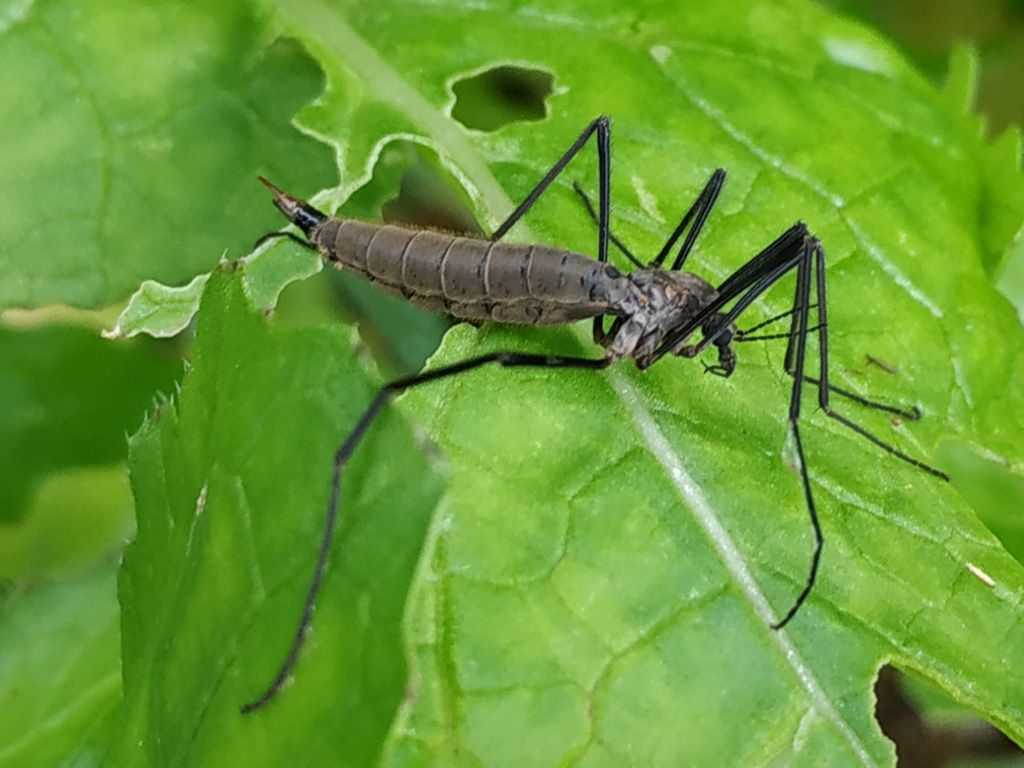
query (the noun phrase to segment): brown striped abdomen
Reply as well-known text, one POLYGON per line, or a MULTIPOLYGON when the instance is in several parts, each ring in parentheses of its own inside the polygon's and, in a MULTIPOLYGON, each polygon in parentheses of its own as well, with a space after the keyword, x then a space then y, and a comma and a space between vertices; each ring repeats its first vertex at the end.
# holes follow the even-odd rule
POLYGON ((433 231, 329 218, 309 234, 323 257, 341 268, 363 276, 388 291, 429 310, 476 322, 490 320, 506 323, 542 325, 564 323, 615 311, 609 303, 609 293, 619 281, 627 280, 617 270, 574 252, 543 246, 496 242, 433 231))

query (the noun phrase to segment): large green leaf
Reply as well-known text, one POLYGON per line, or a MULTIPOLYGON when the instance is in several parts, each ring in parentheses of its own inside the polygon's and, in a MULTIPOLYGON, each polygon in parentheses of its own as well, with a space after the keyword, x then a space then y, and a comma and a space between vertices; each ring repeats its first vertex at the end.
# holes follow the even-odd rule
POLYGON ((170 350, 148 340, 115 347, 101 339, 95 328, 65 325, 33 328, 0 328, 0 357, 4 362, 0 375, 0 457, 0 523, 9 524, 22 518, 36 483, 47 474, 67 468, 112 464, 125 458, 125 435, 138 427, 158 390, 168 391, 182 365, 170 350))
POLYGON ((330 458, 340 438, 370 398, 371 385, 351 349, 347 330, 291 331, 269 328, 248 304, 239 280, 227 270, 213 274, 204 296, 192 366, 175 404, 162 408, 130 442, 139 523, 137 537, 126 553, 121 573, 124 703, 112 765, 277 765, 298 755, 310 764, 367 765, 378 752, 405 687, 405 663, 399 624, 406 594, 439 486, 399 418, 389 414, 345 475, 350 491, 338 534, 338 550, 295 681, 265 713, 243 718, 238 709, 263 691, 292 638, 310 578, 327 499, 330 458))
POLYGON ((0 765, 33 768, 57 765, 98 766, 114 731, 120 695, 117 606, 115 585, 116 563, 110 559, 89 572, 61 584, 46 585, 26 594, 9 597, 0 607, 0 741, 0 765))
MULTIPOLYGON (((788 386, 770 347, 744 349, 741 373, 724 383, 679 360, 638 376, 624 367, 606 375, 490 371, 427 390, 408 401, 453 462, 446 518, 412 614, 418 697, 406 702, 390 741, 393 759, 495 764, 578 762, 585 764, 758 764, 788 753, 797 764, 883 764, 892 753, 872 720, 871 681, 883 660, 915 670, 1022 740, 1024 696, 1003 673, 1024 663, 1024 646, 1009 641, 1020 628, 1022 572, 949 487, 890 458, 806 406, 807 451, 828 542, 821 581, 812 603, 785 634, 767 627, 802 586, 811 538, 797 479, 781 458, 788 386), (994 578, 994 588, 972 574, 972 565, 994 578)), ((485 221, 493 225, 520 199, 590 117, 606 110, 616 116, 616 224, 638 251, 650 254, 715 166, 728 167, 732 180, 692 266, 720 280, 796 218, 807 220, 828 247, 833 373, 846 387, 922 407, 925 419, 910 426, 841 406, 885 437, 926 458, 942 438, 954 438, 1019 466, 1022 442, 1021 329, 1009 306, 993 289, 984 265, 997 262, 1024 216, 1019 176, 991 185, 976 127, 867 32, 798 3, 681 8, 623 6, 579 11, 569 6, 403 5, 400 22, 389 6, 349 4, 342 11, 311 0, 286 5, 280 14, 329 74, 328 91, 301 123, 335 142, 346 182, 360 178, 382 135, 419 134, 462 173, 485 221), (552 100, 548 123, 466 135, 443 115, 451 80, 508 56, 552 70, 563 95, 552 100), (1015 205, 1016 228, 979 216, 993 197, 1015 205), (445 23, 451 29, 444 55, 435 55, 423 31, 445 23), (897 376, 864 364, 868 354, 897 364, 897 376)), ((593 241, 589 225, 567 186, 573 175, 593 184, 593 172, 581 163, 529 218, 533 237, 583 249, 593 241)), ((495 348, 588 350, 573 334, 462 329, 450 336, 436 363, 495 348)), ((757 315, 785 310, 788 290, 779 288, 757 315)))
MULTIPOLYGON (((360 579, 376 578, 397 545, 341 536, 311 648, 282 699, 250 720, 239 720, 235 707, 259 686, 286 645, 311 563, 326 486, 326 461, 371 391, 337 334, 269 332, 243 308, 239 288, 218 274, 200 311, 200 345, 177 410, 165 410, 136 440, 134 469, 141 532, 123 575, 126 718, 118 756, 147 763, 277 762, 283 757, 350 763, 494 765, 885 765, 894 755, 873 720, 871 684, 886 661, 916 672, 1024 742, 1024 692, 1007 670, 1024 668, 1022 571, 951 487, 898 462, 804 404, 806 450, 827 542, 819 585, 805 609, 784 633, 768 628, 803 584, 812 543, 799 483, 785 450, 787 389, 778 342, 741 348, 741 368, 730 381, 709 377, 690 361, 665 361, 643 375, 622 364, 606 374, 487 370, 415 392, 404 404, 450 459, 451 479, 414 585, 405 628, 411 675, 403 698, 393 634, 380 664, 382 683, 355 675, 370 628, 357 609, 360 579)), ((386 141, 411 136, 434 149, 468 190, 481 220, 493 227, 520 200, 589 119, 605 111, 615 117, 615 223, 640 254, 652 254, 715 166, 728 167, 731 179, 690 266, 719 281, 797 218, 807 221, 827 246, 833 375, 842 386, 923 409, 922 422, 899 424, 841 402, 837 407, 905 450, 934 462, 940 442, 954 442, 1011 467, 1021 467, 1024 425, 1021 326, 990 280, 1023 216, 1020 176, 989 174, 993 156, 962 109, 963 70, 942 97, 872 34, 800 2, 643 5, 290 2, 265 23, 299 40, 328 76, 325 93, 298 121, 333 147, 343 183, 317 200, 338 203, 363 182, 386 141), (452 80, 508 60, 548 69, 556 78, 547 122, 469 133, 448 117, 452 80), (865 362, 868 354, 898 366, 896 375, 865 362)), ((389 617, 372 631, 394 633, 431 494, 416 498, 414 514, 379 490, 391 481, 415 486, 429 476, 393 420, 372 432, 357 459, 343 503, 344 519, 384 528, 401 541, 402 563, 377 589, 389 617)), ((594 231, 568 186, 575 177, 594 187, 593 163, 582 157, 513 235, 590 251, 594 231)), ((433 365, 496 347, 599 355, 579 331, 459 328, 450 334, 433 365)), ((259 304, 309 264, 275 270, 276 247, 251 261, 248 288, 259 304)), ((750 322, 787 308, 788 282, 751 309, 750 322)))
POLYGON ((322 75, 292 42, 274 39, 260 12, 244 0, 224 0, 213 5, 105 2, 84 9, 71 0, 41 0, 37 2, 8 2, 0 12, 0 65, 5 84, 0 109, 0 244, 0 306, 35 306, 53 301, 91 307, 121 300, 146 277, 178 284, 213 266, 226 248, 240 249, 272 221, 268 208, 250 206, 252 183, 256 172, 323 181, 330 179, 329 154, 295 134, 287 124, 292 111, 317 93, 322 75))

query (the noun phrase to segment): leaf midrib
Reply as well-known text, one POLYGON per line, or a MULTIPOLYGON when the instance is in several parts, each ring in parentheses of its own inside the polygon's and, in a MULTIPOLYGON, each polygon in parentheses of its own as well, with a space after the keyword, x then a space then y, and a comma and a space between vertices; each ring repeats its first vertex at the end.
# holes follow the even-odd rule
POLYGON ((849 724, 842 719, 809 666, 804 660, 784 629, 776 631, 768 628, 778 620, 763 592, 750 571, 740 551, 708 501, 702 489, 687 471, 680 458, 652 416, 632 382, 619 370, 611 369, 607 375, 611 387, 630 415, 644 443, 665 472, 680 498, 693 515, 729 573, 747 599, 761 623, 780 650, 806 692, 810 703, 822 717, 833 724, 865 766, 876 765, 849 724))

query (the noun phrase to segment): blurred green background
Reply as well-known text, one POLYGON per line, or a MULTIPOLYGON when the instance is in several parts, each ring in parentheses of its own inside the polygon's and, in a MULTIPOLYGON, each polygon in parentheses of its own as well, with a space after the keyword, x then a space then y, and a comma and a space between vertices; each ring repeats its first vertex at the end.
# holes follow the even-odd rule
POLYGON ((936 83, 941 82, 946 72, 951 46, 957 43, 972 44, 979 53, 980 63, 978 85, 977 111, 987 118, 989 136, 999 135, 1009 124, 1024 125, 1024 0, 895 0, 819 0, 821 5, 875 27, 899 45, 909 58, 936 83))
MULTIPOLYGON (((184 370, 190 342, 188 333, 168 342, 145 339, 114 343, 100 339, 99 330, 112 326, 120 306, 94 312, 59 307, 42 310, 7 310, 0 314, 0 434, 0 611, 5 612, 28 591, 75 577, 118 557, 133 528, 133 509, 125 464, 126 438, 158 403, 172 393, 184 370)), ((938 86, 943 81, 953 44, 972 43, 979 55, 977 111, 986 118, 986 132, 994 138, 1013 124, 1024 125, 1024 0, 821 0, 823 5, 864 22, 891 38, 938 86)), ((320 278, 295 284, 284 293, 276 315, 281 323, 356 321, 386 376, 419 369, 448 326, 444 319, 426 315, 393 298, 381 296, 357 280, 328 269, 320 278)), ((343 206, 342 213, 365 219, 385 218, 471 231, 477 227, 456 185, 441 171, 435 157, 416 144, 391 144, 379 160, 372 181, 343 206)), ((907 700, 899 682, 884 676, 879 695, 891 709, 890 726, 920 750, 904 749, 905 765, 937 765, 953 754, 992 754, 983 764, 1024 765, 1005 742, 984 728, 976 733, 957 719, 944 719, 945 706, 934 695, 918 690, 907 700)), ((512 70, 462 82, 455 88, 458 101, 452 115, 470 127, 491 131, 513 120, 539 120, 552 85, 548 76, 512 70)))

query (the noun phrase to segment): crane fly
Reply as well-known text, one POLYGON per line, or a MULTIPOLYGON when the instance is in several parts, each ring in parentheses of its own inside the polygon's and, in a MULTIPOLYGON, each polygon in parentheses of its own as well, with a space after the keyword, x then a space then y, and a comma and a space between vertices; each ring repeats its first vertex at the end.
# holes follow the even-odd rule
POLYGON ((815 544, 803 586, 786 613, 771 626, 778 631, 792 620, 810 595, 818 574, 824 542, 800 433, 801 399, 804 383, 817 388, 819 407, 828 416, 896 458, 946 481, 947 474, 905 453, 832 408, 830 394, 906 419, 918 419, 920 412, 872 400, 830 383, 824 247, 802 221, 793 225, 717 286, 683 268, 724 184, 726 171, 717 168, 652 261, 644 264, 610 230, 611 131, 609 118, 602 116, 591 122, 489 239, 333 217, 284 192, 262 177, 279 211, 302 232, 280 231, 267 234, 257 242, 286 237, 319 254, 323 259, 421 307, 476 324, 488 321, 511 324, 556 325, 591 319, 594 342, 605 349, 604 356, 592 358, 503 351, 491 352, 384 383, 335 453, 325 522, 313 575, 290 648, 265 691, 242 708, 243 714, 262 708, 278 694, 297 663, 311 623, 337 523, 343 470, 377 415, 397 393, 485 366, 601 370, 627 357, 642 371, 668 355, 693 359, 713 346, 718 360, 705 371, 726 378, 734 372, 737 360, 733 343, 787 338, 783 369, 793 379, 788 410, 788 426, 815 544), (501 238, 519 221, 587 143, 596 136, 599 178, 597 208, 578 184, 573 186, 598 227, 597 259, 565 249, 537 244, 504 243, 501 238), (796 275, 792 308, 743 331, 735 322, 756 299, 794 270, 796 275), (807 341, 812 332, 818 334, 818 376, 806 374, 807 341), (635 268, 626 274, 609 263, 609 245, 614 245, 635 268), (758 330, 788 318, 789 331, 757 335, 758 330), (670 268, 663 266, 674 252, 670 268))

